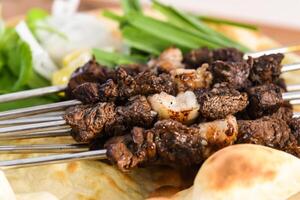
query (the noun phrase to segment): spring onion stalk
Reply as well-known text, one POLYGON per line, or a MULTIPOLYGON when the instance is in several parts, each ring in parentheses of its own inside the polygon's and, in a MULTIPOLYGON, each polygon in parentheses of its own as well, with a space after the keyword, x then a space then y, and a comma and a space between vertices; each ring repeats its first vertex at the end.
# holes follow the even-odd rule
POLYGON ((126 55, 113 52, 108 52, 103 50, 97 49, 93 49, 92 52, 95 57, 96 61, 102 64, 106 65, 110 67, 114 67, 117 65, 125 64, 140 63, 144 63, 148 60, 145 57, 137 55, 126 55))
POLYGON ((170 44, 176 45, 184 47, 194 49, 192 48, 197 48, 200 46, 206 46, 210 48, 215 48, 219 47, 218 45, 207 40, 190 34, 185 31, 178 28, 166 22, 160 21, 159 20, 136 13, 133 12, 127 15, 129 19, 128 23, 135 27, 155 36, 170 42, 170 44))
POLYGON ((219 18, 204 16, 199 16, 198 18, 203 21, 205 22, 219 24, 229 25, 238 27, 252 30, 258 30, 257 26, 250 24, 243 23, 229 20, 219 18))
POLYGON ((127 14, 134 11, 135 12, 142 12, 141 5, 140 7, 139 0, 122 0, 121 3, 124 13, 127 14))

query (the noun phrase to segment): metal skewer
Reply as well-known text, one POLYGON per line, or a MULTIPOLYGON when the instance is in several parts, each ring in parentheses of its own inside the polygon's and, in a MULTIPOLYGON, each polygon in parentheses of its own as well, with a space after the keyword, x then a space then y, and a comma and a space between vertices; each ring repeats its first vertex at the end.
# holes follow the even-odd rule
POLYGON ((284 53, 289 53, 293 52, 300 51, 300 45, 295 45, 293 46, 286 47, 280 48, 276 48, 263 51, 255 52, 251 52, 247 53, 244 55, 244 59, 246 59, 250 56, 256 58, 254 57, 259 57, 265 55, 279 53, 286 54, 284 53))
POLYGON ((41 96, 48 94, 60 92, 64 91, 67 87, 66 85, 61 85, 59 86, 52 86, 35 89, 27 90, 13 93, 1 95, 0 102, 1 103, 6 102, 23 99, 34 97, 41 96))
POLYGON ((92 151, 82 152, 78 153, 68 154, 53 155, 40 157, 20 159, 16 160, 0 161, 0 169, 5 170, 15 168, 25 167, 36 166, 59 163, 75 161, 91 159, 106 159, 106 150, 94 150, 92 151))
POLYGON ((78 143, 80 144, 62 144, 42 145, 14 145, 4 146, 0 146, 0 153, 7 153, 5 154, 12 153, 18 154, 21 153, 71 153, 87 151, 89 150, 89 148, 88 144, 83 144, 78 143))
POLYGON ((81 102, 77 100, 70 100, 68 101, 63 101, 61 102, 48 104, 36 106, 25 108, 18 109, 1 112, 0 113, 0 119, 7 119, 25 116, 36 114, 44 113, 47 112, 60 110, 66 107, 77 105, 82 103, 81 102))

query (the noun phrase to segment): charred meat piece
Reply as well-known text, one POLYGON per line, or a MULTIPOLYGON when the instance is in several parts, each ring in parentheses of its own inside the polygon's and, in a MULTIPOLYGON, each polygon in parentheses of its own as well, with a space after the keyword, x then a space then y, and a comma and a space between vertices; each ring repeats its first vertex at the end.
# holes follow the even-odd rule
POLYGON ((299 157, 300 153, 298 146, 299 135, 298 134, 299 128, 296 121, 292 122, 291 129, 285 121, 277 118, 269 117, 264 117, 259 119, 253 120, 242 120, 238 121, 239 131, 238 140, 237 138, 237 143, 249 143, 262 145, 270 147, 284 151, 295 155, 299 157))
POLYGON ((251 80, 253 84, 259 85, 267 83, 274 83, 278 80, 281 73, 281 69, 282 67, 281 63, 284 57, 284 55, 279 53, 277 54, 266 55, 253 59, 254 58, 249 58, 248 62, 252 64, 252 69, 250 73, 249 79, 251 80))
POLYGON ((153 59, 148 62, 148 66, 156 71, 160 73, 167 73, 171 71, 172 70, 180 68, 184 68, 184 65, 182 64, 183 56, 181 50, 177 48, 171 47, 172 48, 165 49, 160 55, 157 59, 153 59))
POLYGON ((113 103, 103 103, 84 105, 80 105, 72 107, 66 110, 65 119, 67 124, 71 126, 72 130, 72 135, 75 140, 79 142, 88 142, 98 137, 110 136, 124 134, 124 131, 129 130, 134 126, 138 126, 151 127, 155 122, 157 118, 157 113, 151 110, 151 106, 147 101, 146 97, 142 96, 137 96, 132 98, 128 101, 127 105, 123 106, 116 107, 113 103))
POLYGON ((67 124, 71 126, 72 130, 72 136, 76 141, 81 142, 85 142, 90 141, 96 137, 97 137, 102 133, 106 126, 109 126, 114 123, 116 117, 115 106, 113 103, 101 103, 97 104, 85 105, 80 105, 67 109, 64 118, 67 124))
POLYGON ((132 130, 131 134, 113 138, 106 143, 107 155, 110 161, 118 166, 121 170, 126 171, 133 168, 147 164, 153 164, 160 163, 168 165, 189 166, 202 163, 206 158, 219 149, 229 145, 233 144, 236 139, 238 129, 236 119, 232 116, 228 116, 226 119, 209 122, 193 126, 194 127, 188 127, 174 120, 165 120, 157 122, 151 130, 145 130, 137 127, 132 130))
POLYGON ((172 76, 177 85, 178 91, 179 92, 183 92, 189 90, 193 90, 201 88, 208 88, 211 86, 212 80, 213 79, 212 74, 209 70, 209 65, 207 64, 203 64, 202 66, 196 69, 176 69, 171 71, 170 73, 172 76))
POLYGON ((245 109, 248 104, 248 98, 246 93, 241 93, 234 89, 229 87, 225 83, 221 84, 216 84, 212 90, 203 89, 195 91, 200 108, 199 111, 201 116, 207 119, 221 119, 225 117, 230 114, 234 114, 245 109))
POLYGON ((285 106, 281 106, 276 112, 269 116, 272 116, 270 117, 281 119, 287 122, 288 123, 292 119, 293 115, 293 108, 289 105, 283 105, 285 106))
POLYGON ((122 98, 126 98, 140 94, 141 95, 148 95, 163 92, 165 92, 169 94, 176 94, 177 91, 175 82, 169 74, 163 74, 157 75, 154 73, 149 71, 145 71, 140 73, 133 77, 133 76, 128 75, 128 74, 124 69, 120 68, 119 68, 117 72, 118 79, 117 81, 119 92, 119 97, 122 98))
POLYGON ((73 96, 77 99, 81 101, 86 104, 92 103, 103 102, 115 102, 118 97, 119 93, 118 86, 114 83, 112 79, 108 79, 105 83, 101 84, 97 83, 84 83, 76 87, 73 91, 73 96))
POLYGON ((300 118, 293 118, 289 121, 289 125, 291 129, 292 133, 295 137, 297 141, 297 145, 299 145, 300 143, 300 118))
POLYGON ((145 96, 138 95, 138 96, 131 97, 128 101, 125 106, 118 106, 116 109, 116 118, 113 124, 108 127, 106 127, 105 132, 110 136, 120 135, 129 130, 134 126, 141 126, 145 128, 151 128, 153 125, 157 120, 157 112, 153 111, 145 96))
POLYGON ((199 48, 201 49, 196 49, 192 50, 184 56, 184 61, 182 61, 186 64, 186 68, 191 68, 195 69, 200 67, 202 64, 206 63, 211 64, 209 63, 213 62, 213 52, 207 48, 199 48))
POLYGON ((243 59, 244 53, 235 48, 219 48, 221 49, 217 49, 213 50, 213 60, 216 61, 218 60, 223 61, 239 62, 243 61, 243 59))
POLYGON ((211 64, 211 65, 214 83, 218 83, 225 82, 229 83, 232 87, 237 89, 241 89, 249 87, 251 83, 248 79, 250 73, 251 67, 246 61, 240 61, 236 62, 228 61, 216 61, 211 64))
POLYGON ((107 68, 98 64, 94 59, 87 63, 82 67, 79 68, 72 74, 68 84, 67 94, 71 97, 73 97, 72 92, 75 88, 83 83, 89 82, 102 83, 106 81, 111 75, 111 71, 107 68))
POLYGON ((280 106, 284 103, 282 96, 282 90, 280 87, 273 84, 266 84, 264 85, 258 86, 250 88, 247 91, 249 98, 249 102, 248 111, 249 115, 253 118, 258 118, 263 116, 272 114, 278 110, 280 106))
POLYGON ((172 78, 169 74, 164 74, 156 75, 155 73, 148 71, 144 71, 139 73, 135 76, 129 75, 125 69, 121 68, 116 70, 116 79, 114 82, 111 78, 102 84, 92 83, 85 83, 76 87, 73 91, 73 96, 78 99, 84 103, 91 103, 112 101, 121 100, 125 100, 133 96, 140 95, 148 95, 157 93, 164 92, 171 94, 176 94, 177 91, 176 84, 172 78))

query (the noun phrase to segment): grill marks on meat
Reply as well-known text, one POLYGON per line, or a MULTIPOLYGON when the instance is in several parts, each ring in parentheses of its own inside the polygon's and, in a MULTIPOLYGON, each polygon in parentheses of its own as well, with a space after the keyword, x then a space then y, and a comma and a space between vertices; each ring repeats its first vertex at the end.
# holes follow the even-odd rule
POLYGON ((214 75, 214 83, 217 83, 226 82, 232 87, 237 89, 241 89, 249 87, 251 83, 248 79, 250 73, 251 67, 246 61, 233 62, 229 61, 215 61, 217 62, 213 62, 211 66, 213 75, 214 75))
POLYGON ((132 98, 128 101, 127 105, 123 106, 116 107, 114 103, 103 103, 84 105, 80 105, 67 109, 66 113, 64 117, 67 123, 71 126, 72 130, 72 135, 75 140, 79 142, 88 142, 98 137, 111 136, 124 134, 125 131, 130 130, 134 126, 138 126, 151 127, 155 122, 157 118, 157 114, 151 110, 151 107, 147 100, 145 96, 137 96, 132 98))
POLYGON ((253 83, 257 85, 259 84, 270 83, 274 83, 278 80, 281 73, 281 69, 282 67, 281 63, 284 57, 284 55, 279 53, 277 54, 265 55, 254 59, 250 58, 248 63, 252 63, 252 69, 249 78, 253 83))
POLYGON ((247 90, 247 91, 249 98, 248 114, 253 118, 258 118, 265 115, 269 115, 277 111, 281 105, 283 105, 284 102, 282 98, 282 90, 280 87, 273 84, 267 84, 259 86, 253 87, 247 90))
POLYGON ((120 168, 121 170, 126 171, 135 167, 141 166, 146 164, 161 163, 169 165, 173 165, 178 164, 182 166, 188 166, 200 163, 215 151, 223 147, 233 144, 237 135, 237 124, 235 118, 229 115, 226 119, 200 124, 192 127, 188 127, 174 120, 165 120, 157 122, 152 129, 148 130, 135 127, 130 134, 124 136, 112 138, 111 140, 106 143, 107 153, 108 158, 120 168))
POLYGON ((200 105, 200 110, 199 108, 200 115, 207 119, 221 119, 225 117, 230 114, 234 114, 245 109, 248 104, 248 98, 246 93, 241 93, 233 88, 229 88, 226 84, 216 84, 213 89, 209 91, 204 89, 195 91, 199 105, 200 105))

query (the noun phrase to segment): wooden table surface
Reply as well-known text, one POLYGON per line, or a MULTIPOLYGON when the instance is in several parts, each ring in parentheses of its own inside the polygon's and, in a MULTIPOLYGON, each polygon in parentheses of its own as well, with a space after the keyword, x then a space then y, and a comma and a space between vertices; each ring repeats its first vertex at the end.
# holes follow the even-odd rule
MULTIPOLYGON (((16 16, 22 15, 31 8, 36 7, 40 7, 49 10, 51 6, 52 0, 0 0, 2 4, 2 14, 4 19, 8 19, 12 18, 16 16)), ((296 30, 284 28, 265 25, 258 25, 258 26, 262 32, 278 41, 284 45, 291 45, 300 44, 300 30, 296 30)), ((80 10, 83 11, 94 10, 92 9, 102 8, 117 7, 118 5, 115 0, 81 0, 80 10)))

